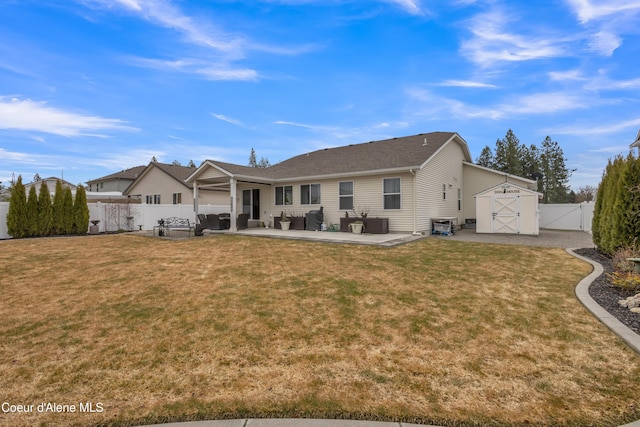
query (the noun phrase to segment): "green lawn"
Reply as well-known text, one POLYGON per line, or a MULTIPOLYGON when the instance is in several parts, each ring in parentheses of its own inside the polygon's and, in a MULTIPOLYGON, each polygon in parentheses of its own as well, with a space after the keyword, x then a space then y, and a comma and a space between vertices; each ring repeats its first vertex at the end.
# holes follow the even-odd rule
POLYGON ((0 401, 26 405, 52 402, 78 406, 80 402, 102 403, 102 413, 0 413, 0 425, 131 425, 177 420, 256 417, 318 417, 408 421, 448 425, 531 425, 614 426, 640 418, 640 358, 583 308, 574 296, 574 285, 592 269, 559 249, 494 245, 427 239, 390 249, 386 248, 229 236, 215 236, 176 241, 127 235, 0 241, 0 401))

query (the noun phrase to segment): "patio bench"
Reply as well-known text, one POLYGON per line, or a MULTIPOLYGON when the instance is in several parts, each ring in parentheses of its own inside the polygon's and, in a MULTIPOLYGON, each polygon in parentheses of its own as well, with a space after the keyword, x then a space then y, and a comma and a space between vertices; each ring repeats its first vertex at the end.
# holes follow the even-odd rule
POLYGON ((183 230, 187 230, 190 236, 194 226, 189 220, 185 218, 173 217, 163 218, 162 223, 157 226, 153 226, 155 237, 155 230, 158 229, 158 234, 161 236, 169 236, 172 229, 183 230))

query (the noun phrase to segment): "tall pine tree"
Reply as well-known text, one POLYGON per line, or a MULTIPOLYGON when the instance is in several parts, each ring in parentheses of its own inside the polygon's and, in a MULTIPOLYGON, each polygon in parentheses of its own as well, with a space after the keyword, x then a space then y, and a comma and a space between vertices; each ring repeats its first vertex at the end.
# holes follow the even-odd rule
POLYGON ((496 142, 494 165, 494 169, 514 175, 522 176, 522 170, 523 150, 518 138, 510 128, 503 139, 498 139, 496 142))

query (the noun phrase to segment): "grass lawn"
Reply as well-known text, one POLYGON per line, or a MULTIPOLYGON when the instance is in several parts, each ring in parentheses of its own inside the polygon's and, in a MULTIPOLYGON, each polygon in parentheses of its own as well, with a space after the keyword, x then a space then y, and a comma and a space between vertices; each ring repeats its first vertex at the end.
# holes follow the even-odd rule
POLYGON ((640 358, 586 311, 574 296, 574 285, 592 269, 559 249, 494 245, 427 239, 391 249, 232 236, 221 236, 172 241, 128 235, 0 241, 0 401, 16 405, 35 405, 32 413, 0 413, 0 425, 129 425, 176 420, 257 417, 318 417, 389 420, 446 425, 531 425, 614 426, 640 418, 640 358), (79 402, 101 403, 103 412, 38 413, 38 403, 80 406, 79 402))

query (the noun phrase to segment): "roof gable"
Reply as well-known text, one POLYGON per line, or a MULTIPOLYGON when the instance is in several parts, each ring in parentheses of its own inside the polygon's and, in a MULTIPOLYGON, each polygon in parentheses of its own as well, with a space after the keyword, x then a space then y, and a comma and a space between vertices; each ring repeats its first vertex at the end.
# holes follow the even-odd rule
POLYGON ((296 156, 268 168, 272 173, 274 178, 278 179, 313 176, 348 174, 409 168, 419 168, 427 162, 448 142, 458 134, 451 132, 433 132, 429 133, 370 142, 320 150, 296 156))
POLYGON ((123 193, 125 195, 129 194, 135 187, 152 169, 157 169, 165 173, 185 187, 192 189, 193 185, 186 182, 186 178, 190 176, 194 169, 193 167, 187 167, 179 165, 167 164, 156 162, 150 162, 139 175, 123 193))

